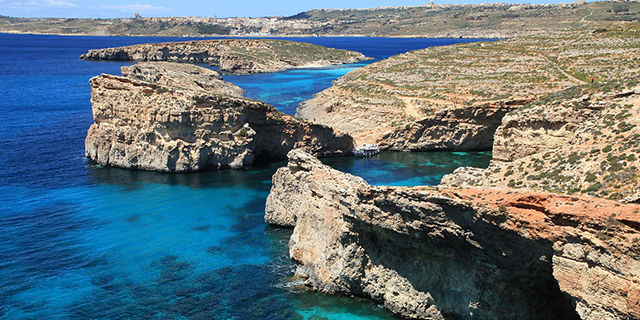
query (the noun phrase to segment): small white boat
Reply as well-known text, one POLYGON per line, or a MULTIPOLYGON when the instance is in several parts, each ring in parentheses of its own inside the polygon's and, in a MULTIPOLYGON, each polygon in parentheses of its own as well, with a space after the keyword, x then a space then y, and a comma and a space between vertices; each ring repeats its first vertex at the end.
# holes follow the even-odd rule
POLYGON ((356 157, 360 157, 371 156, 379 153, 380 151, 380 147, 374 144, 364 144, 363 146, 357 147, 353 150, 353 152, 356 157))

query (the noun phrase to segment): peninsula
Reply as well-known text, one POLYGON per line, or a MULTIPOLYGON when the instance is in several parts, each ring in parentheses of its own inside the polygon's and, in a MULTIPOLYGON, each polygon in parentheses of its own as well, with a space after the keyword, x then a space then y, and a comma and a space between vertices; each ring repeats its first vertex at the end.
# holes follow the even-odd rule
POLYGON ((278 170, 273 179, 274 184, 267 200, 265 220, 274 225, 295 227, 289 243, 291 258, 299 265, 295 274, 316 290, 369 298, 401 316, 413 319, 522 320, 570 320, 637 319, 640 315, 640 206, 584 196, 505 188, 396 187, 370 186, 361 178, 332 169, 301 150, 290 151, 288 165, 278 170))
POLYGON ((330 48, 307 43, 281 40, 251 39, 226 39, 222 40, 209 40, 161 43, 153 43, 111 48, 91 50, 87 53, 82 55, 80 59, 89 60, 144 61, 162 61, 200 63, 206 63, 219 67, 219 71, 238 74, 273 72, 282 71, 286 69, 300 67, 319 67, 340 64, 354 63, 367 59, 363 54, 357 52, 330 48))
POLYGON ((505 40, 414 50, 351 72, 299 108, 298 114, 352 134, 357 143, 378 143, 384 148, 404 151, 493 149, 493 158, 488 168, 461 168, 443 178, 440 187, 397 187, 371 186, 363 179, 334 170, 300 149, 289 152, 289 164, 275 174, 264 217, 272 225, 294 228, 289 244, 291 257, 297 264, 296 275, 315 290, 369 298, 401 316, 418 319, 552 319, 640 319, 640 139, 640 24, 624 22, 613 26, 594 25, 574 30, 557 30, 505 40))
POLYGON ((317 121, 352 135, 359 144, 375 143, 386 149, 406 151, 455 150, 488 150, 492 148, 494 133, 507 113, 522 107, 546 94, 585 84, 606 82, 640 74, 640 66, 637 62, 640 58, 638 33, 640 24, 627 23, 614 27, 589 27, 574 31, 548 31, 543 33, 498 41, 472 43, 422 49, 398 55, 353 71, 337 80, 332 87, 315 95, 313 100, 304 102, 298 109, 297 116, 317 121))

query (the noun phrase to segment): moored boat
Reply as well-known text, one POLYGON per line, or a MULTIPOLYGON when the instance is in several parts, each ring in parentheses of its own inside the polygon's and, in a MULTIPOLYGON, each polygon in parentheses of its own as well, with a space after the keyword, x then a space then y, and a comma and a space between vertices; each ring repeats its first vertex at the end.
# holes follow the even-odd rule
POLYGON ((380 149, 378 145, 372 144, 365 144, 363 145, 355 148, 353 152, 356 157, 360 157, 371 156, 379 153, 380 149))

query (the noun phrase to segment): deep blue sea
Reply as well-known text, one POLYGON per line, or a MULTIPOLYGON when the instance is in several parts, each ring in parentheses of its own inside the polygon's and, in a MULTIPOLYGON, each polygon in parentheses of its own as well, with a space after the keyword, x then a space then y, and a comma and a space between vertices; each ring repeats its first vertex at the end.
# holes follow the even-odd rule
MULTIPOLYGON (((83 157, 84 136, 92 120, 88 79, 102 73, 119 74, 120 67, 129 63, 80 61, 77 57, 89 49, 149 42, 181 40, 175 38, 77 37, 0 34, 0 221, 0 319, 362 319, 392 319, 389 313, 370 302, 310 292, 295 286, 291 279, 294 267, 288 256, 287 244, 291 231, 269 227, 263 222, 264 204, 271 185, 271 176, 284 162, 260 164, 249 170, 227 170, 185 174, 164 174, 97 167, 83 157)), ((373 184, 410 185, 437 184, 443 175, 463 165, 487 166, 490 153, 440 153, 384 153, 372 158, 337 158, 324 160, 330 165, 363 177, 373 184)), ((268 102, 287 113, 294 114, 297 103, 330 86, 332 80, 363 64, 320 69, 301 69, 272 74, 225 77, 248 91, 246 96, 268 102)), ((292 39, 359 51, 378 59, 414 49, 459 42, 463 39, 297 38, 292 39)))

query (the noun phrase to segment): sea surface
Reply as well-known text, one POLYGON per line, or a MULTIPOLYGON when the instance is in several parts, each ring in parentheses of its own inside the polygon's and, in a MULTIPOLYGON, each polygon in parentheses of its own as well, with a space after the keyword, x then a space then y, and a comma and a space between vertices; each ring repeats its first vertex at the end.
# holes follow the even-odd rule
MULTIPOLYGON (((292 231, 270 227, 263 222, 264 204, 271 185, 271 176, 284 162, 263 163, 248 170, 227 170, 185 174, 164 174, 99 167, 83 158, 84 137, 92 120, 88 79, 102 73, 119 74, 120 67, 131 63, 81 61, 77 57, 89 49, 149 42, 183 40, 175 38, 78 37, 0 34, 0 221, 0 319, 394 319, 390 314, 371 302, 307 291, 292 279, 294 266, 288 257, 287 241, 292 231)), ((460 166, 486 166, 490 157, 488 152, 462 153, 384 153, 372 158, 332 158, 324 161, 341 170, 362 176, 372 184, 409 185, 436 185, 442 176, 460 166)), ((269 102, 286 113, 293 114, 298 103, 330 85, 334 79, 368 62, 324 69, 297 69, 274 74, 225 77, 247 90, 247 96, 269 102)), ((360 51, 369 56, 379 59, 410 50, 464 41, 459 39, 318 38, 295 40, 360 51)))

